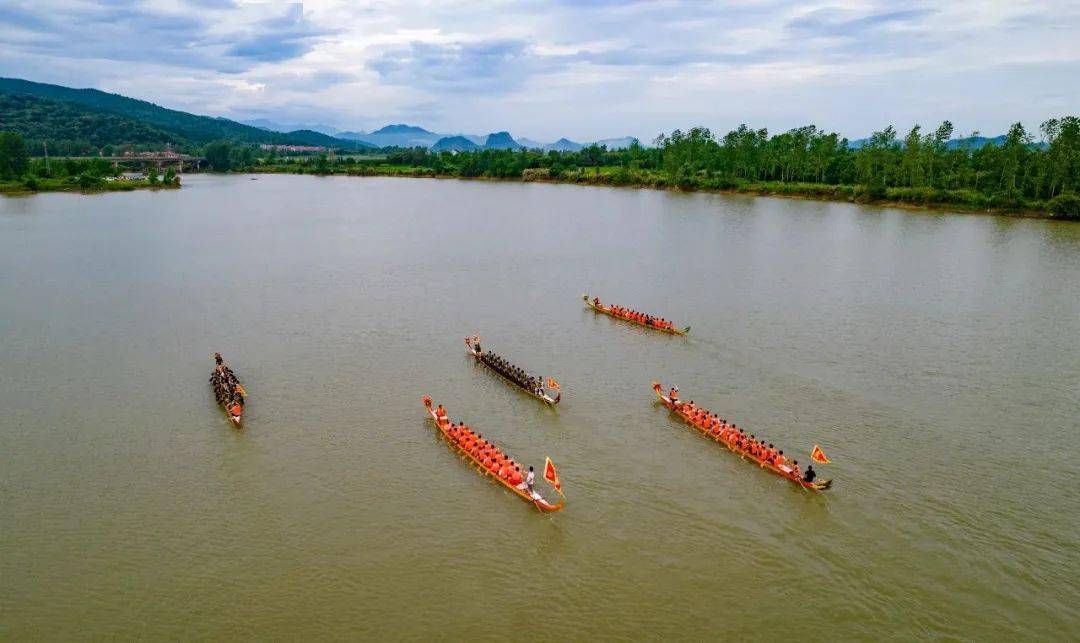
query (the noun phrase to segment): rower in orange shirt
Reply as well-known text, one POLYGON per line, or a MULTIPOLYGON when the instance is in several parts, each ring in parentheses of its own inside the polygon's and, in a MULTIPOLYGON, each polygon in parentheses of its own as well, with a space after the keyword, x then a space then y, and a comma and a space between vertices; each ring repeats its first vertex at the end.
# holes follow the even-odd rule
POLYGON ((781 470, 785 472, 791 472, 791 467, 787 465, 787 461, 784 455, 782 450, 779 450, 776 455, 774 459, 774 465, 781 470))

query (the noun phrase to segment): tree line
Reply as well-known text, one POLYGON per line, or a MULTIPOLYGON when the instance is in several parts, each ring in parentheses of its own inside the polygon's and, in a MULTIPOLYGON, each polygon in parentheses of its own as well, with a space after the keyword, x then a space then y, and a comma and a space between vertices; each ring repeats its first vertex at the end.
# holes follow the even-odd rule
POLYGON ((472 177, 517 178, 521 176, 618 184, 643 184, 686 188, 762 190, 783 193, 931 203, 949 203, 991 208, 1046 210, 1064 216, 1080 216, 1080 118, 1072 116, 1046 120, 1036 136, 1016 122, 998 142, 976 137, 954 140, 954 125, 947 120, 929 132, 916 125, 901 138, 891 125, 861 141, 852 142, 834 132, 826 132, 812 125, 776 134, 742 125, 719 137, 704 126, 657 136, 651 148, 635 144, 618 151, 592 145, 576 152, 486 150, 456 153, 435 153, 422 148, 391 150, 386 158, 389 164, 425 168, 434 174, 472 177))
MULTIPOLYGON (((1036 210, 1071 217, 1080 216, 1080 117, 1070 116, 1045 121, 1034 134, 1016 122, 1003 137, 988 144, 979 138, 954 139, 954 127, 948 120, 930 131, 914 125, 902 138, 892 125, 854 142, 811 125, 776 134, 742 125, 721 136, 702 126, 660 135, 649 148, 636 143, 618 151, 593 144, 578 151, 504 150, 489 149, 465 152, 434 152, 424 148, 392 148, 380 150, 384 158, 378 161, 321 155, 298 159, 221 139, 200 148, 212 169, 220 171, 256 169, 321 173, 388 173, 407 168, 409 174, 570 181, 611 184, 727 190, 871 201, 878 200, 962 206, 979 209, 1036 210)), ((2 151, 12 144, 4 143, 0 150, 0 176, 17 175, 18 155, 2 151)))

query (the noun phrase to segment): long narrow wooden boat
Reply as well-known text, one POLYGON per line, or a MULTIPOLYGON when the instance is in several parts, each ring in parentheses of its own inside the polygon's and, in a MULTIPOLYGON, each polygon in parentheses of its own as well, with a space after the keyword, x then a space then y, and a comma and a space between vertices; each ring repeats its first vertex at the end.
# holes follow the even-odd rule
POLYGON ((675 413, 684 421, 704 436, 726 447, 732 452, 746 460, 750 460, 762 468, 770 471, 808 490, 819 492, 831 488, 832 480, 824 480, 808 482, 790 472, 785 471, 768 462, 754 456, 747 452, 740 449, 733 444, 714 435, 707 429, 695 423, 682 409, 682 404, 677 405, 673 403, 671 399, 663 394, 663 389, 659 383, 653 382, 653 389, 660 401, 669 409, 675 413))
POLYGON ((545 392, 538 392, 522 385, 484 360, 481 352, 473 342, 473 338, 465 338, 465 343, 469 352, 475 359, 478 363, 483 365, 509 383, 529 395, 551 406, 558 404, 561 400, 561 390, 556 390, 557 395, 553 398, 545 392))
POLYGON ((449 433, 452 422, 448 415, 440 419, 432 405, 431 397, 423 396, 422 401, 436 428, 453 450, 468 460, 470 464, 475 466, 482 475, 489 478, 508 489, 523 500, 534 505, 540 512, 549 513, 561 510, 565 504, 565 499, 560 498, 557 504, 552 504, 535 491, 531 495, 527 488, 520 488, 490 471, 474 456, 458 444, 449 433))
MULTIPOLYGON (((218 401, 219 406, 234 426, 238 428, 242 426, 244 406, 246 406, 247 394, 245 389, 239 382, 237 377, 236 388, 244 402, 241 406, 239 413, 233 413, 226 402, 218 401)), ((215 354, 215 359, 219 358, 221 354, 215 354)), ((228 368, 222 360, 221 366, 228 368)), ((215 368, 211 375, 217 370, 215 365, 215 368)))
POLYGON ((583 294, 583 301, 594 311, 609 315, 626 322, 649 328, 656 331, 680 336, 684 336, 690 332, 690 326, 681 329, 673 327, 669 328, 660 327, 647 323, 635 320, 618 314, 613 311, 610 306, 598 305, 592 300, 588 294, 583 294))

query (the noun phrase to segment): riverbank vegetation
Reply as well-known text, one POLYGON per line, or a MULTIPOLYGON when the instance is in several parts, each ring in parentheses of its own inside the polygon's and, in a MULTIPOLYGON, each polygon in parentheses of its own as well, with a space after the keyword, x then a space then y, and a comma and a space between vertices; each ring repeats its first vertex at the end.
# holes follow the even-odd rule
POLYGON ((27 153, 26 145, 21 135, 11 132, 0 132, 0 194, 17 194, 44 191, 123 191, 141 188, 170 188, 179 186, 179 178, 171 167, 161 173, 152 165, 145 172, 131 173, 100 158, 82 159, 61 159, 31 158, 27 153))
POLYGON ((767 130, 741 126, 720 137, 701 127, 659 136, 652 147, 635 145, 616 151, 592 145, 576 152, 525 150, 484 150, 469 152, 435 152, 422 148, 384 150, 386 158, 364 159, 321 156, 286 159, 263 156, 235 169, 266 172, 510 179, 695 190, 726 191, 796 197, 937 206, 967 210, 1044 214, 1060 218, 1080 218, 1080 118, 1070 117, 1043 122, 1038 139, 1017 122, 997 144, 973 145, 953 138, 953 125, 947 121, 928 133, 917 125, 901 138, 891 126, 855 143, 838 135, 809 126, 770 136, 767 130))

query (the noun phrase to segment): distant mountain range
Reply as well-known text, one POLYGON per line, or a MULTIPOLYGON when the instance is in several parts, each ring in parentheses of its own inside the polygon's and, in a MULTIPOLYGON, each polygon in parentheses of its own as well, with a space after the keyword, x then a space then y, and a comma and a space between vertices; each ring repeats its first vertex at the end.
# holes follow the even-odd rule
MULTIPOLYGON (((531 149, 569 151, 578 151, 586 145, 563 138, 553 143, 545 143, 526 138, 514 138, 509 132, 503 131, 482 135, 460 134, 444 134, 433 132, 417 126, 402 124, 391 124, 371 132, 337 131, 335 137, 365 142, 377 147, 426 147, 436 151, 470 151, 478 149, 531 149)), ((629 146, 638 139, 631 137, 597 140, 595 144, 606 145, 610 149, 621 149, 629 146)))
MULTIPOLYGON (((1003 145, 1006 139, 1005 134, 993 137, 973 136, 948 140, 945 144, 945 148, 950 150, 961 149, 980 149, 986 146, 990 146, 999 147, 1003 145)), ((859 149, 870 142, 871 138, 863 138, 849 141, 848 146, 851 149, 859 149)), ((1034 148, 1046 147, 1046 142, 1036 142, 1030 145, 1034 148)), ((899 145, 903 146, 903 141, 896 141, 899 145)))

